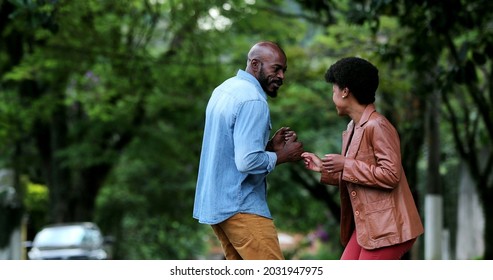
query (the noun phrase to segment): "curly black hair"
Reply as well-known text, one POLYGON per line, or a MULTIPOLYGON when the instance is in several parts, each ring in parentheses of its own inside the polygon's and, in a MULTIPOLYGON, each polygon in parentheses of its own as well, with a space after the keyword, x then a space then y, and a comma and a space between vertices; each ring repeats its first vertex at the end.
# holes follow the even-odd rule
POLYGON ((369 104, 375 102, 375 93, 378 87, 379 83, 378 69, 371 63, 364 59, 356 57, 347 57, 339 60, 334 64, 330 66, 325 75, 325 80, 329 83, 337 84, 342 89, 347 87, 355 97, 360 104, 369 104))

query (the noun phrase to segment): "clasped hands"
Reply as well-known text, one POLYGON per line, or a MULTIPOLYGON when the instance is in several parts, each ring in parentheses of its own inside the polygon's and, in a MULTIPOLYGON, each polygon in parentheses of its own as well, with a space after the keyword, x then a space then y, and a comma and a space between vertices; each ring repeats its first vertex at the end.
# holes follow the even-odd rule
POLYGON ((335 173, 343 171, 345 161, 345 157, 339 154, 326 154, 322 159, 313 153, 304 151, 302 142, 298 142, 296 133, 288 127, 281 127, 274 135, 269 142, 271 150, 275 152, 278 157, 277 164, 302 160, 303 158, 306 168, 313 171, 323 173, 321 172, 335 173))
POLYGON ((288 162, 292 162, 301 160, 303 158, 301 156, 304 151, 302 142, 298 142, 296 133, 288 127, 281 127, 274 135, 270 140, 270 150, 276 153, 277 157, 277 164, 288 162))

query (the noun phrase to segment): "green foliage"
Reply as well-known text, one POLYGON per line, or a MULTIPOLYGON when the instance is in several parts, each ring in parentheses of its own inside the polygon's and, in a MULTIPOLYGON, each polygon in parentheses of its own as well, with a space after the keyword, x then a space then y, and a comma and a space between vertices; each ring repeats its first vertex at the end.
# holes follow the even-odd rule
POLYGON ((46 186, 40 184, 36 184, 28 181, 27 186, 27 191, 24 197, 24 205, 28 212, 33 211, 42 212, 46 212, 48 205, 48 190, 46 186))
POLYGON ((22 184, 26 184, 26 192, 23 199, 23 203, 25 208, 25 213, 28 218, 28 227, 31 231, 29 236, 27 236, 28 240, 32 240, 33 236, 36 231, 44 226, 48 223, 49 195, 49 189, 44 185, 38 184, 30 182, 27 178, 24 178, 22 184))

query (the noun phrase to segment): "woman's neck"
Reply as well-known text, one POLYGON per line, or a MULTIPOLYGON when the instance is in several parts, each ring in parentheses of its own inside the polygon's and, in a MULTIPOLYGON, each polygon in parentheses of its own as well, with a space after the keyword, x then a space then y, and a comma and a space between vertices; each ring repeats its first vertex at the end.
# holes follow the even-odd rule
POLYGON ((353 105, 353 110, 351 111, 349 115, 350 117, 353 121, 355 126, 359 123, 362 116, 364 112, 367 105, 358 104, 354 106, 353 105))

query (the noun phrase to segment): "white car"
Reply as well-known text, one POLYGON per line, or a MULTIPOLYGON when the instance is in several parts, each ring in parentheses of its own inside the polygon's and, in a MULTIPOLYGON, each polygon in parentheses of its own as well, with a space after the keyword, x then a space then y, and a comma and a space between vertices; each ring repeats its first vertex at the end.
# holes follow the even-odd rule
POLYGON ((109 258, 105 248, 105 240, 100 230, 94 223, 88 222, 78 223, 59 224, 47 226, 37 233, 31 245, 28 254, 29 259, 34 260, 80 260, 84 259, 93 260, 103 260, 109 258))

